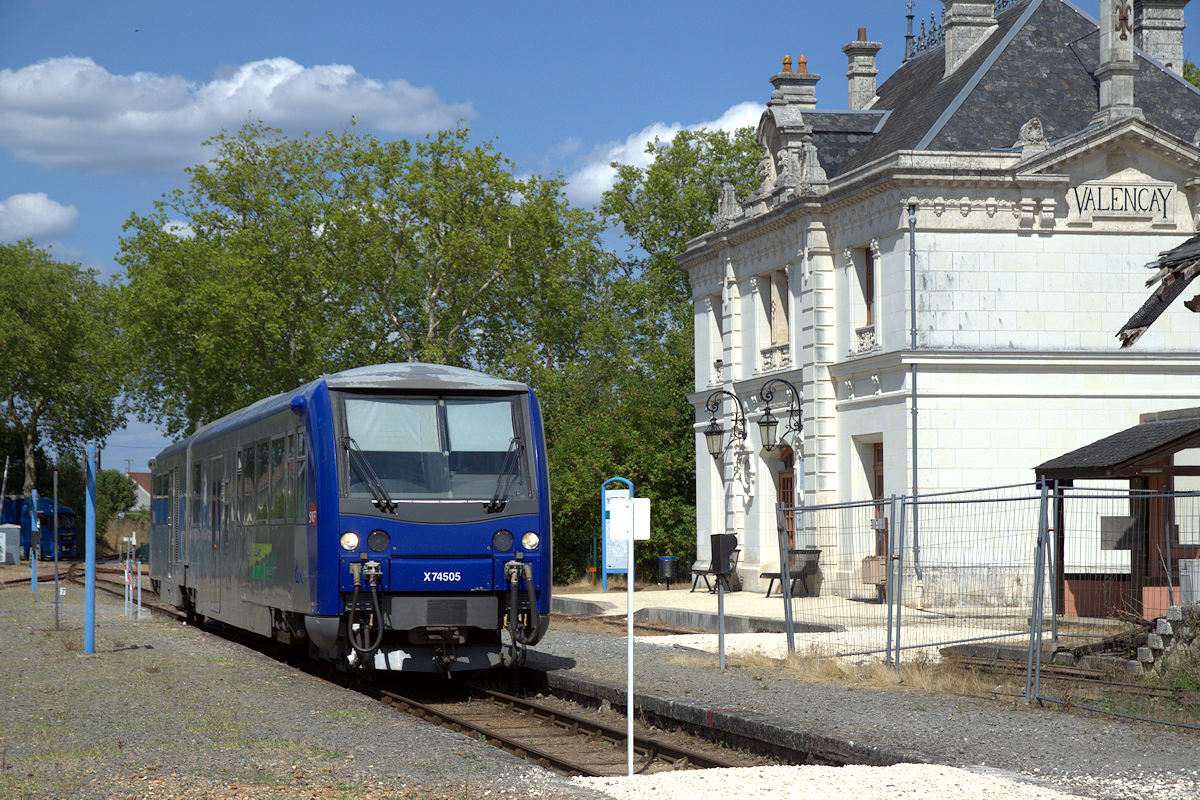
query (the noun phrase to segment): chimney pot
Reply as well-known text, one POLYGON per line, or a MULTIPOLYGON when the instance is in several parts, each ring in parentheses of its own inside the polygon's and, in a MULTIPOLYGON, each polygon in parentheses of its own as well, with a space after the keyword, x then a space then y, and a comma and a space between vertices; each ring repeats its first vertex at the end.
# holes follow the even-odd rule
POLYGON ((792 73, 792 63, 790 55, 785 55, 783 59, 781 72, 792 73))
POLYGON ((801 54, 798 58, 796 72, 799 73, 808 73, 805 54, 801 54))
POLYGON ((867 41, 866 34, 866 27, 859 27, 857 34, 857 42, 863 42, 867 41))

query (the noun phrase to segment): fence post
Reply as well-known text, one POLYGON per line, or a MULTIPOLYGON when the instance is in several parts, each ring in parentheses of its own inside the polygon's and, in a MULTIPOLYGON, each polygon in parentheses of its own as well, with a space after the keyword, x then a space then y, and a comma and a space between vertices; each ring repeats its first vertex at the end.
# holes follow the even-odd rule
MULTIPOLYGON (((904 582, 903 571, 906 525, 906 507, 902 503, 901 508, 899 530, 896 544, 895 571, 895 648, 895 665, 897 673, 899 672, 900 662, 902 623, 902 615, 904 582)), ((914 506, 913 510, 914 520, 916 519, 916 494, 910 498, 914 506)))
POLYGON ((894 588, 893 573, 897 514, 896 506, 897 500, 896 494, 892 494, 890 499, 889 512, 889 526, 888 547, 885 578, 885 597, 887 604, 887 631, 885 664, 890 665, 896 664, 893 660, 893 610, 894 588))
POLYGON ((1034 682, 1034 670, 1040 670, 1041 619, 1045 586, 1044 576, 1045 566, 1045 543, 1048 525, 1048 499, 1047 484, 1043 481, 1040 485, 1041 491, 1038 534, 1035 552, 1035 571, 1033 595, 1031 604, 1030 639, 1027 656, 1026 703, 1032 702, 1035 693, 1034 682), (1035 666, 1035 652, 1037 657, 1035 666))
MULTIPOLYGON (((788 655, 795 653, 795 643, 794 624, 790 591, 790 574, 787 562, 785 504, 781 502, 777 507, 777 529, 779 545, 781 592, 783 596, 785 626, 788 655)), ((799 536, 799 520, 796 520, 796 532, 799 536)))

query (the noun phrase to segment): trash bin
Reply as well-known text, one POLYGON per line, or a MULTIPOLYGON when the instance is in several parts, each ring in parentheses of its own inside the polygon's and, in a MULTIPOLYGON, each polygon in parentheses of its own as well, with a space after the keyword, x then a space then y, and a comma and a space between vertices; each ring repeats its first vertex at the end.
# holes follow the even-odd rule
POLYGON ((665 581, 669 590, 671 582, 676 580, 676 559, 672 556, 660 556, 658 560, 658 576, 660 580, 665 581))

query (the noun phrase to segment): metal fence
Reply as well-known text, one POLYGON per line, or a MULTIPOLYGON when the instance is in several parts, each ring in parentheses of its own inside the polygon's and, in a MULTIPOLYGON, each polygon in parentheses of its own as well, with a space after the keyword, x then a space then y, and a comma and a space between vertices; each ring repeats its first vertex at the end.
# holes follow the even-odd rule
POLYGON ((787 589, 791 590, 790 610, 800 650, 836 656, 873 656, 899 661, 901 653, 935 655, 940 647, 976 641, 1009 640, 1023 645, 1028 638, 1041 495, 1033 484, 921 496, 894 496, 886 500, 781 509, 782 528, 795 532, 789 544, 787 589))
MULTIPOLYGON (((937 660, 950 648, 960 655, 1006 656, 1025 665, 1026 699, 1065 703, 1078 688, 1049 689, 1042 679, 1044 662, 1098 670, 1141 682, 1182 685, 1200 678, 1200 492, 1159 492, 1050 483, 1015 485, 950 493, 891 497, 884 500, 779 509, 781 583, 790 649, 803 653, 899 663, 922 658, 937 660), (1193 649, 1173 658, 1171 645, 1189 636, 1198 640, 1193 649)), ((1149 713, 1125 715, 1180 725, 1168 692, 1149 713)))

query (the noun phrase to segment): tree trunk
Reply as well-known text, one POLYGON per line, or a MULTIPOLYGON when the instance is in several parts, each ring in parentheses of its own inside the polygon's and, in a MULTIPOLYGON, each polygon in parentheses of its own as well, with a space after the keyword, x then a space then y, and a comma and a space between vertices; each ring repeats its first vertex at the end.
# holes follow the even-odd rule
POLYGON ((37 470, 35 450, 36 446, 36 435, 31 432, 26 432, 23 437, 24 451, 24 473, 23 496, 32 497, 32 492, 36 487, 37 470))

